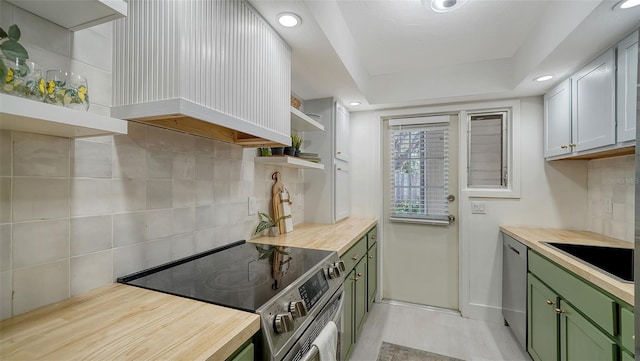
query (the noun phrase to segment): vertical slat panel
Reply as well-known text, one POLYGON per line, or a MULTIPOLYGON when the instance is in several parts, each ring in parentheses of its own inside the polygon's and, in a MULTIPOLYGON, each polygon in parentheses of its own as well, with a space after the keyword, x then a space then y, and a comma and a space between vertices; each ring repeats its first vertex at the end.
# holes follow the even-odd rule
POLYGON ((128 17, 115 21, 114 32, 114 105, 118 106, 181 98, 219 111, 282 134, 289 135, 290 49, 260 16, 244 0, 208 1, 163 0, 137 0, 131 2, 128 17))

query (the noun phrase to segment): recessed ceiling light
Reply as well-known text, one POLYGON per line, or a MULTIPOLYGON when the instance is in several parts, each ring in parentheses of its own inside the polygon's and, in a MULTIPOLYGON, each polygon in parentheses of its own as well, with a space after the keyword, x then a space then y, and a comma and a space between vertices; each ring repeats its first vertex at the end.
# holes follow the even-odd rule
POLYGON ((543 82, 549 80, 553 78, 553 75, 543 75, 545 76, 540 76, 533 79, 533 81, 539 82, 543 82))
POLYGON ((352 101, 348 104, 351 106, 357 106, 361 105, 361 102, 356 101, 352 101))
MULTIPOLYGON (((431 0, 430 3, 431 8, 436 12, 445 12, 452 11, 459 8, 465 4, 468 0, 431 0)), ((427 2, 429 0, 423 0, 423 4, 427 2)))
POLYGON ((634 7, 640 5, 640 0, 624 0, 617 3, 616 4, 613 8, 614 10, 619 9, 626 9, 634 7))
POLYGON ((286 13, 282 13, 278 14, 277 19, 280 24, 285 27, 293 27, 297 26, 301 24, 301 18, 297 15, 293 13, 284 12, 286 13))

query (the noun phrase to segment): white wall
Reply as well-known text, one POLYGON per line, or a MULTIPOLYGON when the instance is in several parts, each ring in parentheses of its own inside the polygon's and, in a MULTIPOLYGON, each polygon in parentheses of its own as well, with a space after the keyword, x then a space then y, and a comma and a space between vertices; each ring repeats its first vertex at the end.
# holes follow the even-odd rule
MULTIPOLYGON (((541 97, 521 98, 520 141, 513 145, 521 148, 521 199, 481 199, 487 202, 487 214, 471 215, 469 198, 460 192, 459 218, 461 253, 464 247, 468 247, 468 259, 461 259, 460 305, 463 315, 474 318, 501 321, 501 241, 499 234, 499 225, 522 225, 587 229, 587 161, 545 162, 543 158, 543 106, 541 97)), ((431 113, 478 108, 482 103, 475 103, 372 112, 355 112, 351 114, 352 154, 352 215, 381 217, 382 197, 371 197, 371 194, 382 194, 381 180, 382 174, 380 155, 386 149, 381 149, 380 134, 381 115, 431 113)), ((384 238, 381 251, 384 258, 384 238)))
MULTIPOLYGON (((130 122, 128 135, 73 139, 0 130, 0 320, 114 282, 117 277, 238 240, 251 238, 258 221, 257 215, 248 216, 247 196, 257 196, 259 211, 268 212, 271 196, 271 173, 279 170, 293 200, 292 213, 294 225, 304 220, 303 171, 254 164, 255 150, 130 122)), ((87 75, 91 100, 90 112, 108 114, 111 103, 111 32, 108 24, 73 33, 4 2, 0 2, 0 25, 4 29, 17 22, 23 34, 21 41, 29 51, 31 59, 47 68, 72 70, 87 75)))

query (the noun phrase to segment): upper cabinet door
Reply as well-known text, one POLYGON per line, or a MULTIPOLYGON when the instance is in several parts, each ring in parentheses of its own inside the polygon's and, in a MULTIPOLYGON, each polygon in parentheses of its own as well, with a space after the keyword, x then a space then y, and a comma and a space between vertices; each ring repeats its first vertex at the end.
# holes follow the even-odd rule
POLYGON ((571 141, 571 83, 569 78, 544 95, 544 156, 549 157, 571 153, 571 149, 570 145, 571 141))
POLYGON ((572 145, 573 151, 583 151, 616 143, 615 135, 615 115, 615 58, 613 47, 571 77, 572 92, 572 145))
POLYGON ((336 104, 336 117, 335 122, 336 126, 335 131, 336 146, 335 153, 335 158, 345 161, 349 161, 349 122, 350 116, 347 110, 339 104, 336 104))
POLYGON ((636 136, 636 109, 638 78, 638 50, 639 32, 636 31, 619 43, 617 47, 617 136, 618 142, 635 140, 636 136))

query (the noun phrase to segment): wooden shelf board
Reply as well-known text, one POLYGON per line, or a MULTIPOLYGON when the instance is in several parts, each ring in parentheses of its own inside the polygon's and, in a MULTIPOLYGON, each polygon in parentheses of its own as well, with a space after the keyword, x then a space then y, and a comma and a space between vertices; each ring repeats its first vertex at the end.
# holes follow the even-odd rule
POLYGON ((0 94, 0 129, 49 135, 72 138, 99 136, 117 134, 127 134, 127 122, 122 120, 87 112, 44 103, 5 94, 0 94))
POLYGON ((295 108, 291 106, 291 129, 294 131, 324 131, 324 125, 323 125, 295 108))
POLYGON ((65 1, 32 0, 6 0, 14 5, 39 16, 72 31, 76 31, 107 22, 126 16, 128 8, 127 2, 120 0, 99 0, 65 1))
POLYGON ((266 164, 280 166, 295 168, 306 169, 324 169, 324 165, 320 163, 316 163, 305 160, 297 157, 285 156, 265 156, 261 157, 255 157, 255 163, 266 164))

